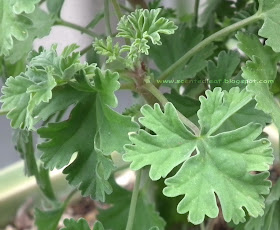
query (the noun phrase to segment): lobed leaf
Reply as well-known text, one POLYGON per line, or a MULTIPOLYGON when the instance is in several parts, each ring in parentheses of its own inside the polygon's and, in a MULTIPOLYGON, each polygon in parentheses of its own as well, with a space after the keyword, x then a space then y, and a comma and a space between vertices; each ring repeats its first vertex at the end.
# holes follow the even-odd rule
POLYGON ((229 81, 232 77, 237 67, 240 63, 240 56, 238 52, 230 51, 229 52, 221 51, 218 56, 217 62, 217 66, 213 61, 208 61, 208 70, 211 89, 213 89, 216 87, 220 87, 229 91, 233 84, 226 83, 226 79, 227 80, 229 81))
POLYGON ((29 20, 30 20, 32 24, 30 26, 26 27, 28 35, 26 39, 23 41, 14 40, 13 48, 11 49, 10 54, 10 55, 6 57, 6 60, 12 63, 16 63, 19 60, 24 57, 25 58, 32 48, 33 43, 36 38, 41 38, 48 35, 50 33, 52 25, 53 25, 53 19, 50 18, 48 14, 39 8, 36 8, 34 12, 24 16, 29 20))
POLYGON ((35 223, 38 228, 38 230, 56 230, 60 219, 64 211, 64 207, 63 206, 56 208, 56 209, 44 211, 39 209, 35 209, 35 223))
POLYGON ((163 34, 173 34, 177 27, 173 22, 167 19, 162 17, 158 18, 159 12, 160 14, 161 9, 154 9, 150 10, 144 9, 138 9, 130 14, 130 15, 122 17, 118 25, 117 29, 119 32, 117 36, 131 39, 135 40, 136 39, 142 39, 151 40, 152 44, 161 45, 160 37, 160 33, 163 34))
POLYGON ((120 48, 118 44, 113 45, 112 38, 108 36, 106 40, 106 43, 104 40, 100 39, 95 39, 93 46, 97 54, 103 55, 108 57, 108 59, 106 61, 106 63, 109 63, 114 61, 118 59, 120 55, 120 48))
POLYGON ((49 124, 48 127, 39 129, 38 134, 43 138, 48 139, 37 147, 43 152, 41 159, 46 167, 50 169, 66 167, 63 172, 67 175, 66 179, 73 185, 78 187, 84 196, 90 195, 94 199, 105 201, 105 194, 109 194, 113 191, 107 180, 114 168, 113 163, 108 155, 115 151, 123 152, 123 144, 129 143, 128 133, 136 131, 138 127, 137 123, 132 122, 130 117, 123 116, 112 110, 109 106, 116 106, 117 102, 114 92, 119 88, 118 78, 118 74, 110 71, 102 71, 98 68, 96 68, 93 82, 86 82, 91 87, 91 91, 87 91, 79 102, 72 111, 68 120, 59 123, 49 124), (75 160, 68 165, 71 159, 76 152, 77 154, 75 160))
POLYGON ((279 217, 280 213, 280 180, 278 180, 276 184, 272 187, 272 189, 270 193, 266 199, 265 206, 264 215, 260 217, 256 218, 250 218, 248 222, 246 224, 244 228, 244 230, 252 230, 273 229, 279 229, 280 225, 279 217))
POLYGON ((236 223, 245 221, 245 208, 251 216, 256 217, 263 214, 264 202, 263 195, 268 194, 271 183, 267 179, 269 166, 274 160, 268 139, 258 139, 263 130, 260 124, 252 123, 246 124, 239 129, 212 134, 222 126, 224 122, 251 101, 252 97, 245 89, 241 91, 237 88, 232 88, 229 92, 223 91, 219 88, 215 88, 213 92, 206 90, 206 97, 200 96, 201 106, 198 115, 202 134, 198 137, 193 136, 180 120, 174 107, 171 103, 167 103, 162 111, 157 103, 154 108, 146 105, 141 110, 144 117, 139 120, 141 124, 156 134, 150 134, 142 130, 137 133, 130 136, 133 145, 125 145, 126 152, 123 156, 123 160, 132 162, 131 169, 137 170, 147 165, 151 165, 150 176, 152 180, 156 180, 167 175, 176 166, 183 163, 178 172, 173 176, 165 180, 167 186, 163 191, 165 195, 171 197, 184 195, 177 209, 180 214, 187 213, 189 221, 195 224, 201 223, 207 214, 211 219, 217 217, 219 210, 217 204, 216 195, 220 202, 224 218, 228 222, 232 220, 236 223), (250 173, 254 171, 263 172, 255 175, 250 173))
POLYGON ((253 94, 257 103, 256 108, 261 110, 270 115, 271 115, 278 129, 280 129, 280 108, 278 104, 275 100, 270 90, 273 81, 275 80, 277 72, 277 63, 280 59, 280 55, 274 52, 271 48, 267 46, 263 46, 259 40, 255 35, 242 33, 241 32, 236 35, 240 43, 239 42, 239 48, 252 60, 246 62, 246 65, 241 69, 243 70, 242 77, 248 80, 247 90, 253 94))
POLYGON ((32 13, 35 10, 36 4, 40 2, 40 0, 11 0, 11 5, 12 3, 14 13, 19 14, 23 12, 27 13, 28 14, 32 13))
MULTIPOLYGON (((86 220, 82 218, 78 220, 77 221, 73 219, 65 219, 64 222, 65 228, 62 228, 62 230, 90 230, 89 226, 86 220)), ((95 230, 94 228, 93 230, 95 230)))
POLYGON ((28 37, 27 28, 30 24, 30 21, 24 17, 25 16, 15 14, 13 10, 13 5, 12 7, 11 1, 4 0, 0 0, 0 15, 2 15, 0 19, 0 55, 3 55, 7 56, 12 48, 14 43, 14 39, 21 41, 25 40, 28 37))
POLYGON ((259 11, 258 13, 260 17, 264 20, 264 22, 261 28, 258 33, 261 36, 267 39, 265 43, 269 46, 276 52, 280 52, 280 42, 279 44, 280 31, 279 33, 280 25, 279 21, 280 19, 279 13, 280 11, 280 1, 278 0, 272 0, 274 1, 268 0, 259 0, 259 11))

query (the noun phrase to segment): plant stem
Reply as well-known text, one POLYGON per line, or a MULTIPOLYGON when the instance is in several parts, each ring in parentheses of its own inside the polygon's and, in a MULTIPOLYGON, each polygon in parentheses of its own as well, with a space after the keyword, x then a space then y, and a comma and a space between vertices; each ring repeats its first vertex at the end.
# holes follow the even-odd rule
POLYGON ((196 27, 198 23, 199 8, 200 2, 200 1, 201 0, 195 0, 194 13, 194 23, 196 27))
POLYGON ((133 10, 121 4, 119 4, 120 8, 124 10, 125 11, 129 12, 129 13, 133 12, 133 10))
MULTIPOLYGON (((151 83, 147 83, 144 87, 155 97, 156 97, 163 106, 167 103, 168 103, 168 101, 158 89, 151 83)), ((200 131, 198 127, 192 122, 182 114, 178 111, 177 111, 179 119, 189 128, 190 128, 195 135, 198 136, 200 135, 200 131)))
POLYGON ((133 84, 129 83, 124 83, 126 84, 121 84, 120 89, 125 90, 130 90, 135 91, 135 85, 132 83, 133 84))
POLYGON ((28 142, 26 144, 26 151, 28 154, 28 159, 25 159, 26 167, 30 168, 36 179, 36 181, 40 189, 45 196, 46 197, 50 200, 54 201, 58 201, 57 200, 54 194, 53 188, 52 188, 49 176, 49 171, 43 168, 39 171, 36 159, 35 158, 35 154, 34 149, 32 132, 29 132, 28 138, 28 142))
POLYGON ((190 50, 178 60, 163 72, 159 78, 160 82, 159 80, 158 83, 154 84, 158 87, 163 83, 161 81, 166 79, 176 70, 180 67, 184 65, 189 59, 200 51, 208 45, 212 43, 214 41, 231 33, 241 28, 258 20, 262 18, 257 14, 254 15, 249 17, 245 19, 231 25, 213 34, 205 39, 190 50))
POLYGON ((114 7, 118 20, 120 20, 122 16, 122 14, 120 6, 118 2, 116 1, 118 0, 112 0, 112 3, 114 7))
POLYGON ((203 221, 200 225, 200 230, 206 230, 204 223, 203 221))
POLYGON ((128 219, 126 227, 126 230, 132 230, 133 228, 133 226, 135 214, 137 204, 138 196, 140 188, 141 174, 141 168, 140 170, 136 172, 136 179, 132 195, 132 199, 131 200, 129 212, 128 219))
POLYGON ((92 45, 90 45, 80 51, 80 55, 82 56, 88 52, 92 47, 92 45))
POLYGON ((108 36, 112 36, 112 33, 110 21, 109 3, 109 0, 104 0, 104 7, 105 21, 106 29, 106 33, 108 36))
POLYGON ((78 25, 65 21, 61 19, 58 19, 55 23, 54 25, 59 25, 67 27, 80 31, 82 33, 84 33, 92 37, 98 37, 100 36, 96 34, 92 31, 88 29, 78 25))

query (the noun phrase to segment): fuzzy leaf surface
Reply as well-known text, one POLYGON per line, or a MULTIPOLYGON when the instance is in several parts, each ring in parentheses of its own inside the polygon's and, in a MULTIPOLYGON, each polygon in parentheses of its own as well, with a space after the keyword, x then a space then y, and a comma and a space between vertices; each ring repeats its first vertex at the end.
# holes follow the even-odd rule
POLYGON ((240 62, 240 58, 238 53, 233 51, 232 51, 227 52, 223 51, 219 53, 216 66, 213 61, 209 61, 208 64, 208 70, 211 89, 215 88, 216 87, 222 87, 223 89, 230 90, 231 86, 233 85, 226 82, 226 81, 231 79, 234 73, 240 62))
POLYGON ((254 95, 257 102, 256 108, 261 110, 270 115, 271 115, 278 129, 280 129, 280 108, 278 104, 275 100, 270 90, 272 84, 271 82, 275 80, 277 72, 277 63, 280 59, 280 55, 274 52, 270 47, 262 45, 259 40, 255 35, 251 35, 243 33, 238 33, 236 36, 240 42, 239 47, 251 60, 246 62, 246 66, 241 69, 243 70, 242 77, 250 81, 247 87, 248 91, 254 95))
POLYGON ((275 229, 279 229, 280 225, 280 219, 279 221, 280 211, 280 180, 278 179, 277 183, 274 185, 269 195, 266 199, 265 206, 264 214, 262 217, 254 218, 250 218, 250 219, 246 224, 244 228, 246 230, 250 230, 275 229))
POLYGON ((138 125, 131 121, 130 117, 121 115, 112 110, 109 106, 116 106, 117 102, 114 92, 119 87, 118 78, 118 74, 112 72, 108 70, 104 72, 97 68, 94 77, 93 91, 83 98, 72 111, 68 120, 58 123, 50 124, 45 128, 38 129, 39 136, 48 140, 37 147, 43 152, 41 159, 46 167, 50 169, 61 168, 68 165, 64 172, 69 183, 79 188, 84 196, 90 195, 94 199, 105 201, 105 194, 110 194, 113 190, 107 181, 114 167, 109 155, 114 151, 122 152, 123 145, 129 143, 128 132, 134 132, 138 129, 138 125), (75 152, 78 152, 76 159, 68 166, 69 162, 75 152))
POLYGON ((27 13, 28 14, 32 13, 35 9, 36 4, 40 2, 40 0, 11 0, 13 8, 14 13, 19 14, 23 12, 27 13))
POLYGON ((132 39, 142 38, 147 40, 151 40, 152 44, 161 45, 160 34, 173 34, 177 27, 173 22, 167 19, 162 17, 158 18, 161 9, 154 9, 150 10, 144 9, 138 9, 127 16, 123 16, 120 21, 117 28, 119 32, 117 36, 132 39))
POLYGON ((7 116, 11 121, 11 126, 14 128, 29 129, 33 129, 34 124, 33 113, 36 106, 43 102, 48 102, 52 97, 52 89, 56 86, 56 82, 53 77, 51 72, 48 72, 34 68, 29 68, 26 72, 16 77, 10 77, 6 82, 6 86, 2 88, 3 95, 0 99, 1 102, 3 102, 2 106, 2 110, 8 112, 7 116))
POLYGON ((278 0, 272 0, 274 1, 268 0, 259 0, 259 5, 260 16, 264 21, 262 28, 258 31, 259 35, 267 39, 265 43, 269 46, 276 52, 280 52, 280 43, 279 39, 280 35, 280 13, 279 15, 280 9, 280 1, 278 0))
POLYGON ((25 40, 26 39, 28 35, 27 30, 27 26, 30 25, 30 21, 21 15, 16 15, 13 10, 13 5, 12 7, 11 1, 4 0, 0 0, 0 16, 1 14, 0 23, 0 55, 8 55, 13 46, 14 41, 12 40, 15 39, 21 41, 25 40))
POLYGON ((39 129, 38 134, 43 138, 51 139, 37 147, 43 152, 41 159, 47 168, 52 169, 57 168, 61 168, 69 164, 70 159, 75 152, 79 152, 77 158, 63 171, 67 175, 66 179, 72 184, 78 187, 81 191, 82 195, 86 196, 90 195, 94 199, 104 201, 106 192, 108 194, 112 192, 111 187, 107 181, 114 167, 112 161, 101 154, 100 151, 96 150, 94 144, 94 139, 97 132, 98 125, 96 119, 92 119, 96 116, 96 108, 93 102, 97 99, 95 95, 87 98, 76 106, 72 112, 69 120, 59 123, 49 124, 48 127, 39 129))
POLYGON ((256 217, 263 214, 264 200, 262 195, 268 194, 271 183, 267 180, 269 166, 274 160, 268 139, 257 139, 262 132, 261 124, 250 123, 235 130, 213 134, 226 120, 251 101, 252 97, 245 89, 241 91, 237 88, 232 88, 229 92, 223 91, 219 88, 215 88, 213 92, 208 90, 205 97, 200 97, 201 106, 198 113, 199 123, 201 127, 201 136, 197 137, 193 136, 180 120, 174 107, 171 103, 167 103, 163 112, 157 104, 154 108, 145 105, 141 110, 144 117, 140 119, 140 123, 156 134, 152 135, 141 129, 138 134, 132 134, 130 138, 134 145, 125 145, 126 153, 123 157, 125 161, 131 161, 131 169, 137 170, 147 165, 151 165, 150 176, 153 181, 166 176, 173 168, 183 162, 183 164, 177 173, 172 177, 165 180, 167 186, 163 191, 166 196, 172 197, 184 195, 176 210, 182 214, 188 212, 189 221, 195 224, 201 223, 207 214, 211 219, 217 217, 219 211, 216 199, 216 194, 220 201, 224 218, 228 222, 232 220, 236 223, 245 221, 245 213, 242 207, 246 208, 250 215, 256 217), (263 172, 254 176, 249 173, 253 171, 263 172), (231 194, 239 194, 237 196, 231 194))
POLYGON ((31 25, 27 27, 26 27, 28 35, 28 37, 23 41, 14 40, 14 44, 9 56, 6 57, 6 60, 12 63, 16 63, 19 60, 24 57, 25 58, 28 53, 32 50, 32 46, 35 39, 37 38, 41 38, 48 35, 50 33, 52 24, 53 24, 53 21, 46 12, 38 8, 36 8, 34 12, 24 16, 27 18, 31 21, 31 25))

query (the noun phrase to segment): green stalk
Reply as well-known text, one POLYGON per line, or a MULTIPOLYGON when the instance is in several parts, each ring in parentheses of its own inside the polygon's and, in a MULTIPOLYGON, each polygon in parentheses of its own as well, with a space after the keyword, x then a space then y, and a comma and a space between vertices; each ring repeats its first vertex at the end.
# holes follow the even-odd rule
POLYGON ((109 2, 109 0, 104 0, 104 13, 105 21, 106 29, 106 33, 108 36, 112 36, 112 32, 111 28, 110 19, 109 2))
POLYGON ((140 188, 141 174, 141 168, 140 170, 136 172, 136 179, 132 195, 132 199, 131 200, 129 212, 128 219, 127 223, 126 230, 132 230, 133 228, 133 226, 135 214, 137 204, 138 196, 140 188))
POLYGON ((204 223, 203 221, 200 225, 200 230, 206 230, 204 223))
POLYGON ((65 21, 61 19, 58 19, 55 23, 54 25, 59 25, 67 27, 80 31, 82 33, 84 33, 94 38, 97 37, 98 37, 100 36, 96 34, 92 31, 88 29, 78 25, 65 21))
POLYGON ((194 23, 197 27, 198 21, 199 10, 200 0, 195 0, 194 13, 194 23))
POLYGON ((120 20, 122 16, 122 14, 120 6, 118 2, 116 1, 118 0, 112 0, 112 3, 114 7, 118 20, 120 20))
POLYGON ((159 78, 159 82, 155 84, 158 88, 161 84, 161 81, 166 79, 180 67, 184 65, 189 59, 214 41, 219 39, 243 27, 261 19, 261 18, 258 13, 238 22, 231 25, 211 35, 195 46, 184 55, 178 60, 163 72, 159 78))
MULTIPOLYGON (((147 83, 144 87, 146 89, 155 97, 157 98, 160 103, 164 106, 168 101, 160 91, 151 83, 147 83)), ((198 136, 200 135, 200 131, 198 127, 192 122, 182 114, 178 111, 177 111, 179 119, 189 128, 190 128, 195 135, 198 136)))
POLYGON ((41 167, 40 171, 39 171, 35 157, 35 155, 33 143, 33 139, 32 132, 29 132, 28 138, 28 142, 26 144, 26 151, 28 152, 29 156, 28 155, 29 161, 25 160, 28 165, 26 166, 33 169, 32 170, 32 171, 36 179, 36 181, 40 189, 46 198, 47 198, 52 201, 56 202, 57 200, 54 193, 50 180, 49 175, 49 171, 41 167))
POLYGON ((80 51, 80 55, 82 56, 88 52, 92 47, 92 45, 91 45, 87 46, 87 47, 80 51))

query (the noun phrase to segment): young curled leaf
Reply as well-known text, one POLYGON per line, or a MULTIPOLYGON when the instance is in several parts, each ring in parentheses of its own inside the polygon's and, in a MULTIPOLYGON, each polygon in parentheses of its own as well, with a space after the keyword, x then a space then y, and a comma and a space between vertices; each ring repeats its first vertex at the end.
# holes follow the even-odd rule
POLYGON ((108 36, 105 42, 103 39, 96 39, 94 43, 93 42, 93 46, 96 52, 101 55, 107 56, 108 58, 106 62, 108 63, 112 62, 116 60, 120 57, 120 48, 118 43, 114 45, 113 46, 112 38, 108 36))
POLYGON ((127 16, 123 16, 120 21, 117 28, 119 32, 117 36, 131 39, 135 40, 136 39, 141 39, 143 38, 147 40, 151 40, 153 44, 161 45, 160 34, 173 34, 177 27, 173 22, 167 19, 162 17, 158 18, 161 9, 154 9, 150 10, 144 9, 137 9, 136 11, 127 16))

